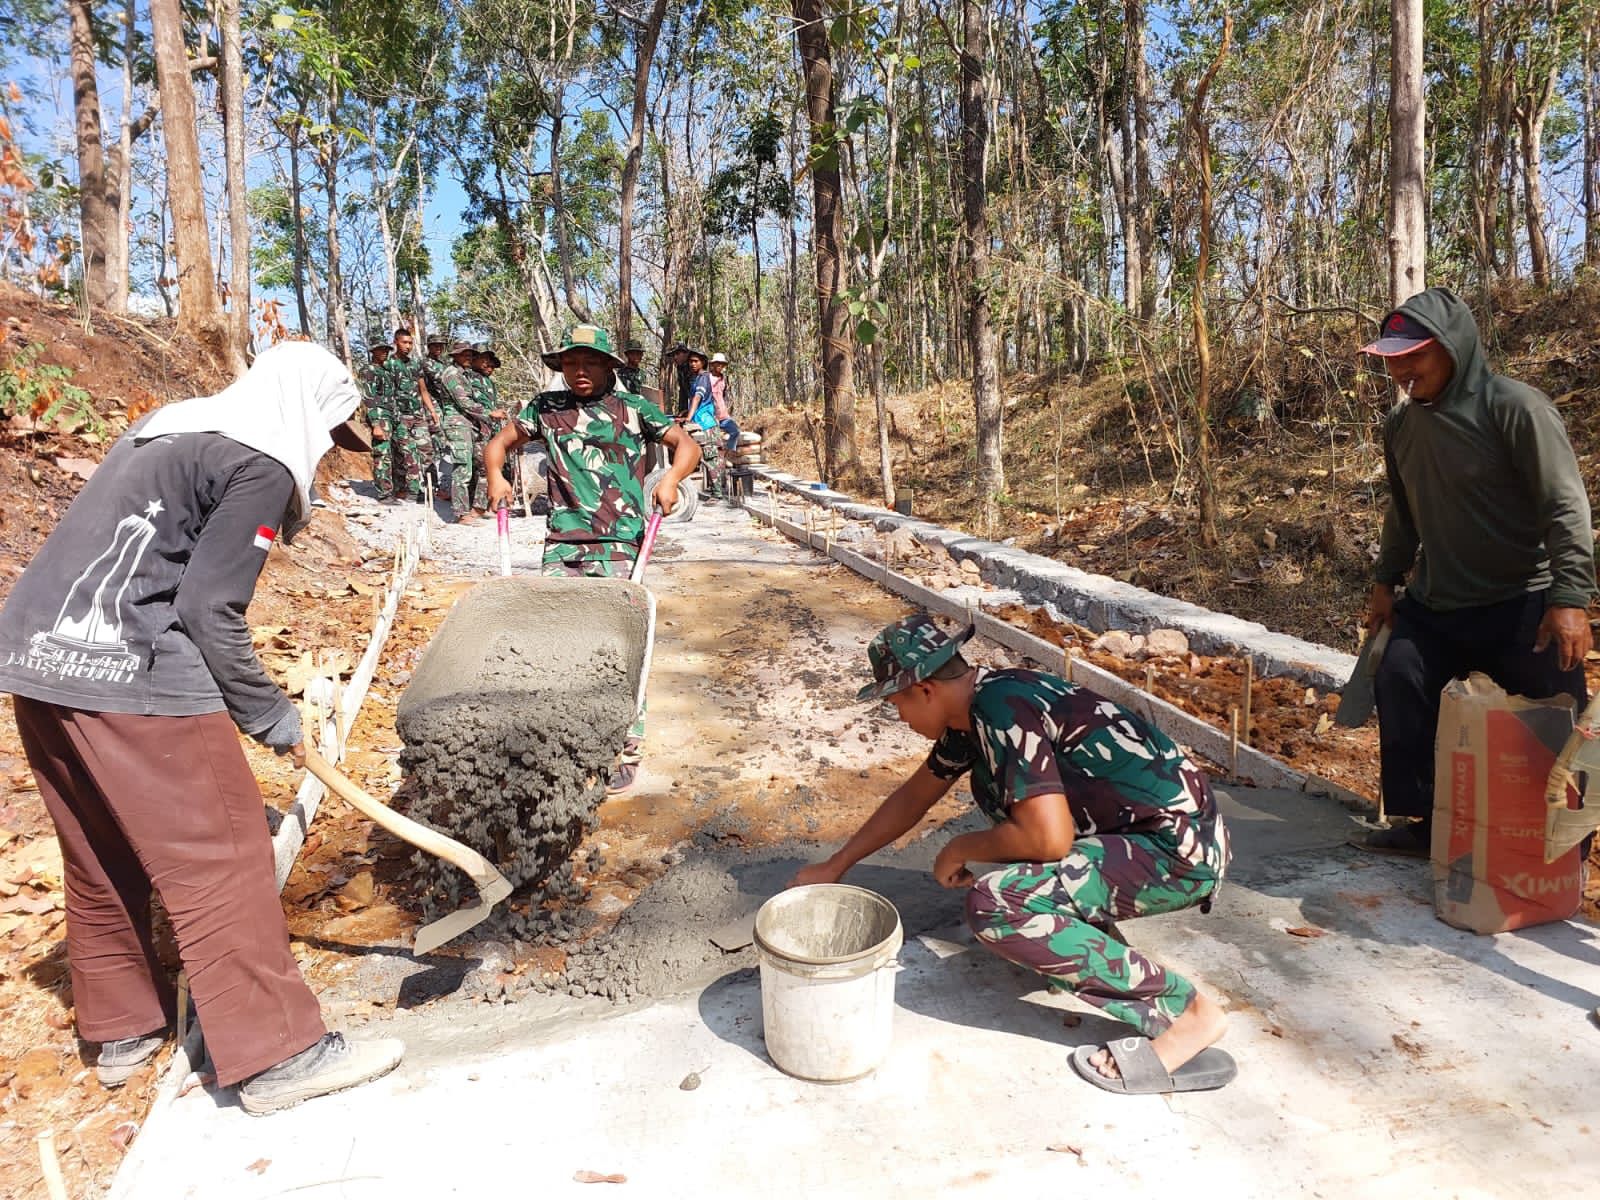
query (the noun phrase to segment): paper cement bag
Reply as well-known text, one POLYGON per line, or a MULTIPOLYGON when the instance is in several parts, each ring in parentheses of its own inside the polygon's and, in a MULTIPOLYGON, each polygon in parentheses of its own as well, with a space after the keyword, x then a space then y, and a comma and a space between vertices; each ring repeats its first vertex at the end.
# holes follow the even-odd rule
POLYGON ((1571 697, 1535 700, 1509 695, 1484 674, 1474 674, 1466 680, 1453 681, 1442 691, 1436 750, 1435 800, 1431 852, 1436 914, 1448 924, 1485 935, 1570 918, 1580 904, 1582 863, 1576 847, 1548 865, 1543 860, 1547 776, 1575 723, 1571 697))

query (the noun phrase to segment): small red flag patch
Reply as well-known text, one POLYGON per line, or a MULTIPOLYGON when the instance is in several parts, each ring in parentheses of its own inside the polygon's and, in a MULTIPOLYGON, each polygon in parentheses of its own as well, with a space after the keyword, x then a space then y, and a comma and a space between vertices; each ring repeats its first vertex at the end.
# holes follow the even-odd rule
POLYGON ((272 527, 264 526, 258 526, 254 539, 254 546, 263 551, 269 551, 275 540, 275 531, 272 527))

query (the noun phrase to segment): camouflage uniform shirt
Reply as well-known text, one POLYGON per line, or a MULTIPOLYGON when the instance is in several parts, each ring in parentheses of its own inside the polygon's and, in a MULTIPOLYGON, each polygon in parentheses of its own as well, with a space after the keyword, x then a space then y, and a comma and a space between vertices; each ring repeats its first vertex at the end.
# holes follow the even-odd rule
POLYGON ((443 402, 444 396, 440 381, 441 373, 452 364, 449 360, 441 358, 424 357, 420 363, 421 374, 429 393, 437 404, 443 402))
POLYGON ((369 420, 387 421, 392 404, 390 396, 387 363, 382 366, 369 362, 358 367, 357 377, 364 410, 369 420))
POLYGON ((487 411, 481 406, 480 399, 481 394, 476 382, 482 377, 451 362, 437 373, 438 386, 434 394, 441 403, 442 416, 454 411, 465 417, 475 425, 481 425, 488 422, 487 411))
POLYGON ((615 390, 584 400, 568 389, 539 393, 515 418, 520 433, 529 438, 547 443, 550 511, 546 555, 556 548, 560 558, 632 559, 644 532, 647 499, 644 494, 645 444, 662 441, 674 424, 656 405, 633 393, 615 390))
POLYGON ((1229 855, 1207 776, 1166 736, 1129 710, 1093 692, 1046 673, 1022 669, 980 670, 971 709, 972 731, 946 730, 931 750, 926 764, 936 777, 951 780, 971 769, 973 795, 980 808, 995 824, 1007 819, 1012 805, 1035 796, 1059 793, 1066 796, 1077 836, 1141 833, 1171 838, 1180 858, 1222 869, 1229 855))
POLYGON ((420 359, 392 354, 385 366, 388 377, 392 403, 396 414, 401 417, 415 416, 423 411, 418 392, 418 381, 424 371, 420 359))
POLYGON ((482 428, 489 432, 493 432, 494 419, 488 414, 498 407, 498 389, 492 378, 474 369, 467 376, 470 387, 473 389, 474 397, 482 413, 482 428))

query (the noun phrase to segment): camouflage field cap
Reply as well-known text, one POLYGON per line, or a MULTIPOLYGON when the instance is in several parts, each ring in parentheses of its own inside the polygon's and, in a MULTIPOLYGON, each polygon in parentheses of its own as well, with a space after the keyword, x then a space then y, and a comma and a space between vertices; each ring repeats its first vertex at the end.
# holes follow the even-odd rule
POLYGON ((476 353, 476 348, 472 343, 461 341, 450 345, 449 354, 453 359, 456 355, 476 353))
POLYGON ((610 335, 603 327, 587 324, 581 324, 570 328, 564 333, 561 344, 557 349, 541 356, 545 365, 555 370, 561 369, 561 357, 567 351, 577 349, 587 349, 595 351, 609 359, 613 366, 627 366, 626 361, 617 355, 610 335))
POLYGON ((975 631, 971 626, 953 637, 942 632, 928 615, 920 614, 901 619, 887 626, 876 635, 867 648, 875 682, 864 687, 857 694, 857 701, 880 699, 894 694, 925 680, 951 660, 975 631))

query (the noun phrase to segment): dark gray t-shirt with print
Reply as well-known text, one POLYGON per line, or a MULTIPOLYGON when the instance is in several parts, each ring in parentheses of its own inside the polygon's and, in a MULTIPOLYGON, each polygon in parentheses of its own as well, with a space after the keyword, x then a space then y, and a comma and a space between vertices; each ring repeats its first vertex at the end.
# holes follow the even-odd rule
POLYGON ((295 486, 290 472, 273 458, 216 433, 186 433, 137 444, 134 430, 115 445, 17 581, 0 614, 0 691, 81 710, 184 717, 226 709, 244 732, 258 735, 292 712, 288 699, 266 674, 253 650, 245 612, 295 486))

